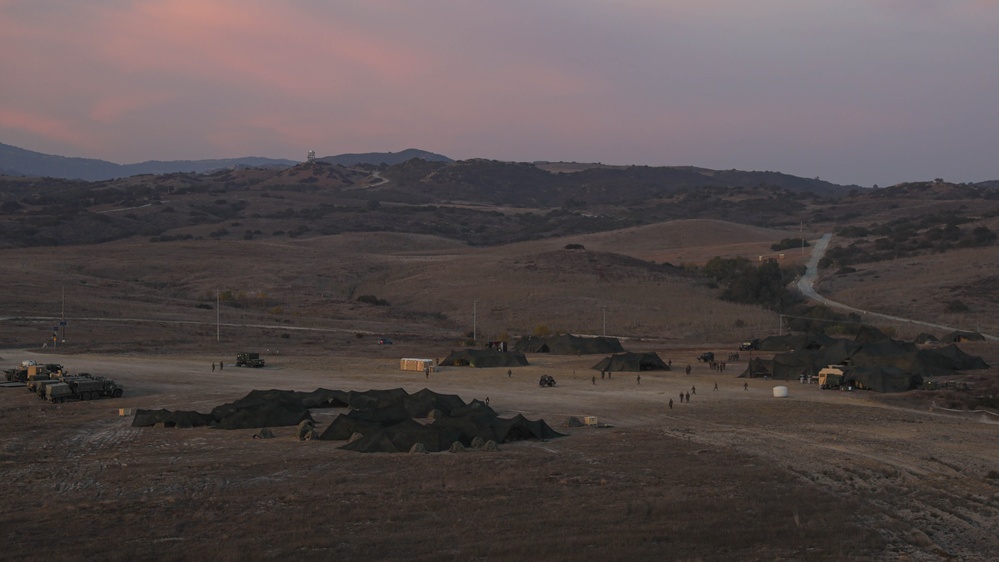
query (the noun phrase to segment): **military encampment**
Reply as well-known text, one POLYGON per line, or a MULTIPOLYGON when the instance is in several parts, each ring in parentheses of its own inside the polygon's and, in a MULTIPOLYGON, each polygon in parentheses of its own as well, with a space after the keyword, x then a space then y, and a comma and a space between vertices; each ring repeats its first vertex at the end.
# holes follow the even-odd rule
POLYGON ((961 371, 985 369, 990 368, 981 357, 971 356, 952 344, 937 348, 920 348, 915 344, 894 339, 878 330, 869 328, 861 331, 852 339, 800 334, 766 339, 761 342, 761 349, 782 349, 787 346, 791 351, 775 354, 771 359, 753 358, 739 376, 743 378, 770 377, 786 380, 817 376, 822 369, 831 365, 839 366, 843 372, 842 381, 837 380, 837 384, 882 392, 903 392, 921 387, 925 378, 946 376, 961 371))

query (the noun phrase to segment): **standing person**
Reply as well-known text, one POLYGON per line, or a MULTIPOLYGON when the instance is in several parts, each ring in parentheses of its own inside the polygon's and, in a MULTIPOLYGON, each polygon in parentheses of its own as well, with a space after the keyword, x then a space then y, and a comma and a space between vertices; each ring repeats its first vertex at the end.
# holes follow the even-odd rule
POLYGON ((595 375, 593 375, 591 379, 592 385, 595 385, 595 375))
POLYGON ((688 364, 685 369, 685 372, 688 376, 691 372, 691 366, 692 365, 688 364))
POLYGON ((510 369, 508 369, 508 378, 511 378, 512 376, 512 370, 510 369))
POLYGON ((745 382, 744 385, 744 390, 747 391, 748 391, 748 382, 745 382))
POLYGON ((688 392, 685 397, 686 398, 686 402, 689 404, 690 397, 690 393, 688 392))
POLYGON ((719 387, 716 381, 714 384, 714 391, 718 391, 719 389, 719 387))
POLYGON ((429 367, 425 367, 425 378, 429 379, 429 374, 430 370, 429 367))
POLYGON ((216 368, 216 365, 214 361, 212 364, 211 370, 212 368, 212 372, 214 372, 216 368))
POLYGON ((610 379, 611 379, 611 372, 608 368, 607 373, 607 378, 610 379))
POLYGON ((692 394, 696 394, 696 390, 695 386, 692 385, 690 393, 692 394))
POLYGON ((641 376, 639 375, 641 374, 637 375, 637 384, 640 385, 641 381, 641 376))
POLYGON ((679 396, 680 402, 681 403, 685 402, 684 401, 684 393, 681 391, 679 396))
POLYGON ((674 409, 673 408, 673 402, 672 398, 670 398, 668 404, 670 410, 674 409))
POLYGON ((219 370, 221 371, 224 367, 224 362, 220 361, 219 364, 219 370))

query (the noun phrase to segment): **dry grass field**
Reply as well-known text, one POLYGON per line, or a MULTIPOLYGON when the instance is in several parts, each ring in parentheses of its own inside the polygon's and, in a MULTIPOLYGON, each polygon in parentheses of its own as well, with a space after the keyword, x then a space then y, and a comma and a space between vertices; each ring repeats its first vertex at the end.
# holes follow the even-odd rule
MULTIPOLYGON (((620 255, 682 265, 721 255, 761 256, 788 233, 711 221, 681 221, 621 231, 479 249, 428 236, 356 234, 281 241, 196 241, 156 245, 132 240, 98 246, 3 250, 0 351, 4 369, 26 359, 61 363, 73 371, 107 375, 126 386, 123 399, 48 404, 18 388, 0 388, 0 458, 4 560, 350 559, 411 560, 992 560, 999 542, 999 424, 983 415, 951 414, 930 406, 941 394, 917 391, 889 397, 758 379, 743 387, 745 355, 720 374, 693 359, 703 350, 728 352, 743 338, 776 333, 777 315, 754 307, 721 302, 704 283, 679 271, 640 269, 620 255), (293 428, 274 428, 275 440, 252 440, 253 430, 132 428, 117 408, 195 409, 204 412, 256 389, 424 389, 489 400, 501 415, 544 419, 567 437, 501 445, 500 451, 410 455, 362 454, 338 450, 339 442, 297 441, 293 428), (627 350, 657 352, 676 367, 692 363, 694 371, 592 379, 599 356, 529 355, 530 366, 513 369, 444 368, 428 378, 398 370, 399 357, 442 357, 475 330, 480 339, 530 333, 539 327, 599 335, 606 309, 606 334, 620 337, 627 350), (267 368, 211 370, 211 362, 232 361, 236 351, 261 351, 267 368), (66 345, 43 348, 66 303, 66 345), (596 416, 610 428, 563 428, 568 416, 596 416), (539 389, 540 374, 556 376, 556 388, 539 389), (359 295, 375 295, 390 306, 358 303, 359 295), (774 384, 788 384, 789 398, 773 398, 774 384), (690 404, 667 403, 694 387, 690 404), (215 310, 217 289, 233 296, 215 310), (589 252, 565 251, 568 243, 583 244, 589 252), (377 345, 378 337, 392 337, 394 345, 377 345)), ((986 287, 994 261, 982 248, 928 270, 901 260, 823 280, 818 289, 831 297, 892 314, 914 314, 966 279, 986 287)), ((981 342, 966 349, 999 365, 999 344, 981 342)), ((984 320, 996 303, 963 297, 984 320)), ((337 412, 315 410, 320 432, 337 412)), ((994 379, 996 367, 976 376, 994 379)))

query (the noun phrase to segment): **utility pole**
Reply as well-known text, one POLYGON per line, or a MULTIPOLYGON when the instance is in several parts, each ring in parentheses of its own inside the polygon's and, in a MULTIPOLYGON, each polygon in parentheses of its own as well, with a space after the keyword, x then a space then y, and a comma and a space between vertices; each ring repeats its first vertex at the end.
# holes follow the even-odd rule
POLYGON ((473 300, 473 342, 477 342, 477 300, 473 300))
POLYGON ((217 343, 220 343, 220 291, 218 288, 216 291, 216 301, 217 323, 217 343))
POLYGON ((606 305, 602 306, 603 318, 603 323, 602 334, 605 338, 606 334, 606 307, 607 309, 606 305))
POLYGON ((60 326, 62 327, 62 343, 65 344, 66 340, 66 326, 67 324, 65 314, 65 284, 62 287, 62 306, 60 326))

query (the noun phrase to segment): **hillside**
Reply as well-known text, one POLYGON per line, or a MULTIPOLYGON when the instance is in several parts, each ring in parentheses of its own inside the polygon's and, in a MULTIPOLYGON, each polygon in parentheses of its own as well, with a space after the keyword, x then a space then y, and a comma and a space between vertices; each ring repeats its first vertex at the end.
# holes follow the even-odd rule
MULTIPOLYGON (((178 173, 204 173, 224 169, 251 168, 285 168, 299 163, 293 160, 258 157, 246 157, 218 159, 162 161, 154 160, 130 164, 119 164, 97 159, 67 157, 36 152, 0 143, 0 175, 27 176, 98 181, 141 175, 156 175, 178 173)), ((451 162, 447 157, 418 149, 408 149, 397 153, 388 152, 382 153, 345 154, 320 158, 319 160, 344 166, 394 164, 402 163, 412 158, 421 158, 427 160, 451 162)))

